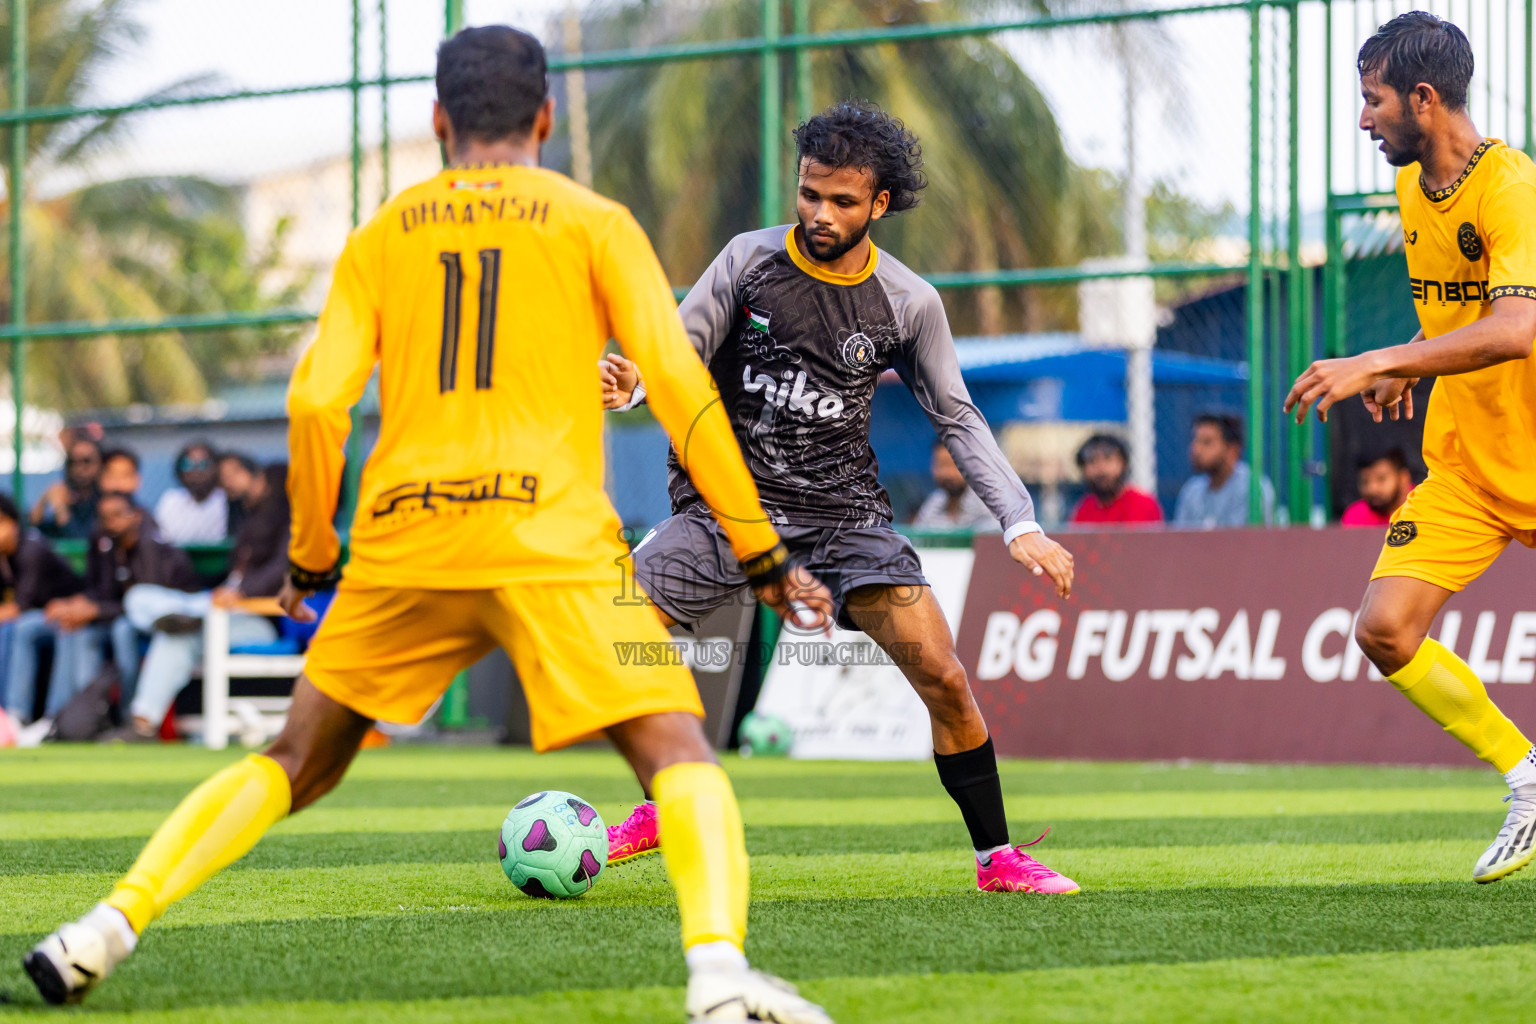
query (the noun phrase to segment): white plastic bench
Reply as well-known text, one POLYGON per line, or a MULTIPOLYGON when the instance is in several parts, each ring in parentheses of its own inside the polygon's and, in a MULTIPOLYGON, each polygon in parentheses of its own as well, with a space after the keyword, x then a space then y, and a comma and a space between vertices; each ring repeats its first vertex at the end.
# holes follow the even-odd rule
MULTIPOLYGON (((231 733, 258 737, 258 741, 271 738, 281 730, 290 702, 286 697, 230 698, 230 678, 297 678, 303 668, 304 656, 296 654, 266 655, 230 653, 229 610, 214 607, 204 619, 203 709, 202 729, 205 746, 210 749, 226 749, 231 733)), ((243 602, 240 610, 261 615, 280 615, 280 610, 273 599, 254 599, 243 602)))

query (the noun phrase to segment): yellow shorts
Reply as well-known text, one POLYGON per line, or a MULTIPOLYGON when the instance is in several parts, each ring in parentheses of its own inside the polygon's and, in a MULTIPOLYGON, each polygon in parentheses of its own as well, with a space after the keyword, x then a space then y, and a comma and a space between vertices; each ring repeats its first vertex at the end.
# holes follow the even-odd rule
POLYGON ((690 671, 674 658, 621 658, 624 643, 664 644, 671 640, 649 604, 616 604, 612 583, 527 583, 486 590, 425 590, 376 587, 343 582, 309 649, 304 672, 319 691, 366 717, 401 723, 419 722, 457 674, 499 645, 510 653, 530 708, 533 748, 544 751, 593 737, 609 726, 652 713, 687 712, 703 718, 703 709, 690 671))
POLYGON ((1371 579, 1386 577, 1411 577, 1457 592, 1484 572, 1514 539, 1529 547, 1536 547, 1536 531, 1519 529, 1509 525, 1477 498, 1471 486, 1431 475, 1411 492, 1403 506, 1395 513, 1371 579))

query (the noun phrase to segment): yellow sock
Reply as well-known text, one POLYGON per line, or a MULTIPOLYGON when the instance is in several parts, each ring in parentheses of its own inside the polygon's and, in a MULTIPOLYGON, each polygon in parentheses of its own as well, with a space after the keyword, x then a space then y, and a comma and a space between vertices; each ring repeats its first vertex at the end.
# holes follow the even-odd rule
POLYGON ((287 815, 291 805, 291 785, 280 764, 263 755, 251 755, 209 778, 188 795, 153 835, 128 873, 105 901, 121 911, 138 934, 171 904, 192 892, 215 873, 248 852, 273 824, 287 815))
POLYGON ((1531 748, 1531 743, 1492 702, 1478 676, 1454 653, 1433 639, 1426 639, 1409 664, 1388 678, 1407 698, 1481 759, 1503 773, 1514 767, 1531 748))
POLYGON ((683 946, 685 950, 702 943, 728 941, 741 950, 745 938, 748 902, 749 869, 739 808, 728 778, 719 765, 697 762, 672 765, 655 774, 653 785, 659 827, 665 834, 662 850, 669 875, 676 891, 681 915, 683 946))

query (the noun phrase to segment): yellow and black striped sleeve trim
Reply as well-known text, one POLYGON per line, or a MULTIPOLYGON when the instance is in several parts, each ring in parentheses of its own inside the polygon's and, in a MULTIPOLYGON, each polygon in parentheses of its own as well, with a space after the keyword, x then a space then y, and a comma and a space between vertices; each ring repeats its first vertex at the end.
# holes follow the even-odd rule
POLYGON ((1488 298, 1490 302, 1502 297, 1515 296, 1536 299, 1536 286, 1526 285, 1505 285, 1493 288, 1488 291, 1488 298))
POLYGON ((1420 187, 1427 198, 1433 202, 1441 202, 1451 197, 1467 179, 1475 168, 1484 154, 1495 144, 1495 140, 1485 139, 1476 149, 1470 158, 1468 163, 1456 180, 1444 188, 1432 191, 1426 187, 1422 173, 1419 180, 1420 187))

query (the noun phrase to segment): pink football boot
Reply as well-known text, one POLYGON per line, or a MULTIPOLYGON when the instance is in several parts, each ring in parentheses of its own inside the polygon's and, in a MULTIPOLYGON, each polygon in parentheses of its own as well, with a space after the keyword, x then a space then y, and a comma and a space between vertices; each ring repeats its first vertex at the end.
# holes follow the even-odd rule
MULTIPOLYGON (((1002 891, 1035 892, 1051 894, 1070 894, 1079 892, 1080 888, 1076 882, 1023 853, 1022 846, 1008 848, 992 854, 986 864, 977 864, 977 886, 982 891, 1002 891)), ((1031 846, 1041 840, 1037 840, 1023 846, 1031 846)))
POLYGON ((608 828, 609 848, 608 865, 621 864, 659 851, 660 841, 656 809, 654 803, 644 802, 637 805, 631 815, 623 822, 608 828))

